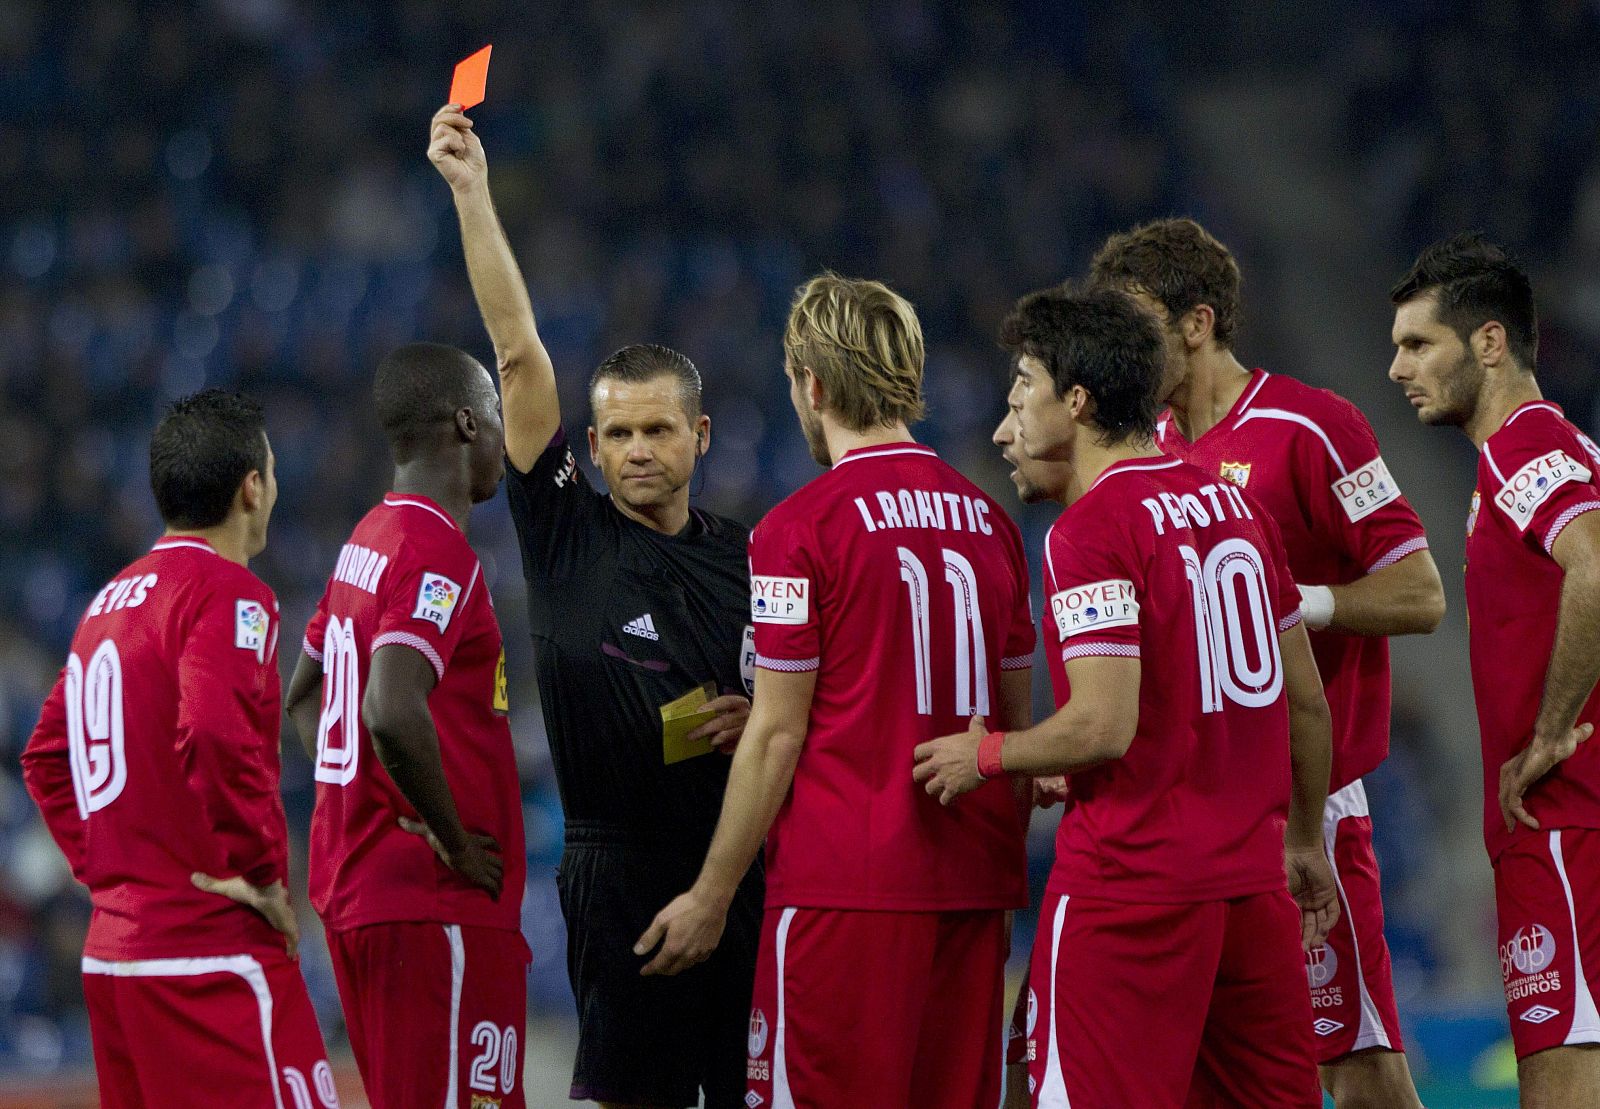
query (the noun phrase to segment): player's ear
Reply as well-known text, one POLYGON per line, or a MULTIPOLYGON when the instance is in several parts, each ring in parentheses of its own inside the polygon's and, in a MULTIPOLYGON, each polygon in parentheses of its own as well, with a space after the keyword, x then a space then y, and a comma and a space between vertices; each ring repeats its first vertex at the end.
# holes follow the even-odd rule
POLYGON ((235 499, 235 506, 247 514, 255 513, 265 501, 266 493, 266 484, 264 476, 259 470, 251 470, 242 481, 235 499))
POLYGON ((1181 323, 1181 332, 1187 349, 1196 350, 1203 346, 1205 340, 1213 334, 1215 323, 1215 310, 1208 304, 1201 303, 1196 305, 1185 314, 1181 323))
POLYGON ((708 415, 702 414, 697 421, 696 434, 696 458, 703 457, 709 449, 711 421, 708 415))
POLYGON ((1505 328, 1499 321, 1489 320, 1479 327, 1470 337, 1470 350, 1484 366, 1498 366, 1506 354, 1507 346, 1505 328))
POLYGON ((595 427, 591 425, 587 429, 587 437, 591 462, 596 468, 600 468, 600 459, 598 449, 598 439, 595 427))
POLYGON ((826 399, 825 391, 818 377, 807 368, 803 368, 802 372, 806 373, 806 393, 812 410, 820 413, 824 410, 826 399))
POLYGON ((477 437, 478 431, 476 417, 470 407, 463 407, 456 412, 455 422, 458 435, 463 442, 472 443, 477 437))

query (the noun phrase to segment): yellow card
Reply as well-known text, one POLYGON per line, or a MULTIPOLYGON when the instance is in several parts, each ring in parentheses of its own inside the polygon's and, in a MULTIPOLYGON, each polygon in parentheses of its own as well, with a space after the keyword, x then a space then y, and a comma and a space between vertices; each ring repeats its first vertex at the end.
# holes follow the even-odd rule
POLYGON ((713 749, 709 739, 687 740, 688 734, 717 716, 711 710, 674 718, 663 723, 663 750, 664 764, 671 764, 711 753, 713 749))
POLYGON ((687 735, 715 717, 715 713, 700 710, 715 694, 715 683, 707 682, 682 696, 660 707, 663 723, 663 763, 668 765, 710 753, 713 749, 708 739, 689 741, 687 735))
POLYGON ((697 686, 678 698, 658 707, 664 721, 695 712, 716 695, 714 683, 709 681, 697 686))

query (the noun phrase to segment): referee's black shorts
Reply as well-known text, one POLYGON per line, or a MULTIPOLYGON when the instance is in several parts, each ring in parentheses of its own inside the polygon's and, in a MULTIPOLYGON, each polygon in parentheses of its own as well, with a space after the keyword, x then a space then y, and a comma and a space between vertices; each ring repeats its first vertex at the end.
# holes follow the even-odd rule
POLYGON ((696 1106, 703 1087, 706 1109, 745 1109, 748 1022, 763 907, 763 889, 758 870, 746 879, 731 906, 720 946, 706 962, 672 978, 638 974, 648 957, 634 956, 632 947, 662 907, 693 884, 703 860, 703 846, 639 843, 613 828, 569 822, 557 882, 568 935, 568 969, 579 1017, 579 1039, 571 1092, 572 1099, 663 1106, 696 1106))

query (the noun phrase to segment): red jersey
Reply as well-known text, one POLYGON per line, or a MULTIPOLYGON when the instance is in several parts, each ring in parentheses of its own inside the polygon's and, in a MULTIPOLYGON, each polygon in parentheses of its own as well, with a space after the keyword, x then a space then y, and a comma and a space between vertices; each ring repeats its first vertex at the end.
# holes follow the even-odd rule
POLYGON ((276 664, 277 602, 266 584, 195 537, 164 538, 102 589, 77 626, 65 668, 49 695, 22 759, 26 784, 78 880, 90 888, 93 910, 84 954, 107 961, 283 952, 283 939, 258 912, 191 885, 195 871, 218 877, 243 876, 258 886, 287 878, 287 829, 279 791, 280 684, 276 664))
POLYGON ((518 930, 526 862, 517 769, 508 722, 502 639, 478 559, 454 520, 432 501, 414 494, 390 494, 361 520, 342 550, 302 647, 325 671, 315 773, 317 796, 311 829, 309 886, 313 905, 329 928, 346 929, 374 923, 434 921, 518 930), (428 699, 446 778, 466 830, 495 837, 504 858, 504 882, 498 901, 456 875, 438 859, 423 838, 400 829, 398 818, 420 819, 377 760, 360 709, 374 651, 390 643, 410 647, 427 658, 439 678, 428 699))
POLYGON ((906 442, 849 451, 830 470, 776 506, 750 537, 752 608, 758 667, 780 672, 818 671, 806 736, 792 786, 767 839, 767 901, 771 906, 919 911, 1019 907, 1026 901, 1024 833, 1010 783, 996 779, 946 808, 912 779, 913 747, 940 736, 966 730, 973 713, 988 717, 998 708, 1000 671, 1031 667, 1034 640, 1021 535, 1003 509, 924 446, 906 442))
MULTIPOLYGON (((1545 830, 1537 833, 1520 824, 1507 834, 1498 801, 1500 766, 1530 742, 1540 707, 1556 631, 1563 572, 1550 553, 1560 532, 1577 516, 1600 508, 1600 448, 1563 417, 1559 406, 1539 400, 1518 407, 1483 445, 1467 526, 1465 586, 1468 606, 1471 666, 1482 746, 1486 845, 1492 859, 1517 840, 1565 827, 1600 829, 1600 744, 1592 739, 1527 791, 1525 805, 1545 830)), ((1600 690, 1591 692, 1577 719, 1600 727, 1600 690)))
POLYGON ((1137 733, 1124 757, 1070 776, 1073 804, 1060 823, 1049 892, 1126 902, 1182 902, 1228 899, 1284 887, 1284 841, 1291 781, 1287 706, 1278 636, 1299 622, 1298 600, 1272 520, 1235 487, 1176 459, 1154 458, 1114 463, 1062 514, 1047 536, 1045 575, 1050 651, 1056 663, 1092 656, 1139 658, 1142 667, 1137 733))
MULTIPOLYGON (((1429 546, 1421 522, 1387 469, 1368 421, 1355 406, 1333 393, 1259 370, 1228 414, 1194 444, 1187 441, 1168 413, 1158 424, 1157 444, 1169 453, 1247 489, 1253 499, 1270 513, 1282 537, 1294 583, 1343 586, 1429 546)), ((1308 629, 1332 716, 1333 734, 1331 793, 1373 771, 1388 755, 1391 695, 1388 638, 1308 629)))

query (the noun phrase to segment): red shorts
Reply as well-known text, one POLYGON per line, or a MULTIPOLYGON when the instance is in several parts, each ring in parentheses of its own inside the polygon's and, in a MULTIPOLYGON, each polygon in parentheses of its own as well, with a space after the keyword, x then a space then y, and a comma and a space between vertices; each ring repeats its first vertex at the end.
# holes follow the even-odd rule
POLYGON ((519 932, 471 926, 405 922, 377 924, 326 933, 353 1052, 373 1109, 408 1109, 418 1105, 481 1109, 523 1109, 522 1069, 529 951, 519 932))
POLYGON ((1513 1041, 1518 1059, 1555 1046, 1600 1043, 1600 1017, 1595 1004, 1600 991, 1600 831, 1569 828, 1519 840, 1502 853, 1494 865, 1500 962, 1513 1041))
POLYGON ((1222 901, 1181 904, 1130 904, 1047 893, 1030 969, 1029 1088, 1037 1107, 1081 1109, 1173 1109, 1248 1105, 1290 1109, 1322 1109, 1299 934, 1300 913, 1285 890, 1222 901))
POLYGON ((113 961, 83 957, 84 988, 103 1109, 199 1109, 225 1104, 243 1109, 334 1109, 339 1103, 327 1054, 298 964, 279 954, 113 961))
POLYGON ((748 1105, 824 1109, 842 1106, 916 1106, 920 1109, 962 1109, 998 1103, 1001 1088, 1003 973, 1008 942, 1004 911, 901 912, 769 907, 764 916, 748 1037, 748 1105))
POLYGON ((1372 825, 1363 784, 1359 779, 1328 797, 1324 818, 1324 843, 1337 880, 1341 913, 1325 944, 1306 954, 1306 976, 1311 995, 1318 1061, 1329 1065, 1354 1052, 1374 1048, 1403 1051, 1388 948, 1384 937, 1380 877, 1372 842, 1372 825))

